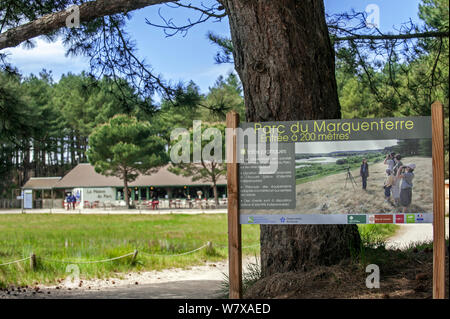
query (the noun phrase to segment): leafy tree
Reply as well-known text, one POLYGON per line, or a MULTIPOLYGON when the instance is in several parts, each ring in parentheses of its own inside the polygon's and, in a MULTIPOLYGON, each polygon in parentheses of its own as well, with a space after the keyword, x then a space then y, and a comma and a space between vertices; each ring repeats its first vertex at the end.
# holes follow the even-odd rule
POLYGON ((123 180, 124 188, 125 200, 129 208, 128 184, 136 179, 139 174, 150 174, 154 168, 164 165, 167 161, 167 156, 165 150, 165 143, 163 139, 159 137, 152 126, 146 122, 140 122, 136 118, 125 115, 116 115, 106 123, 96 127, 89 137, 89 147, 87 154, 89 161, 95 168, 96 172, 108 176, 116 176, 123 180))
MULTIPOLYGON (((218 179, 226 174, 226 165, 224 161, 225 151, 225 130, 226 126, 222 123, 216 123, 208 124, 202 123, 202 128, 198 130, 199 134, 207 135, 209 129, 217 129, 218 135, 203 136, 201 143, 194 139, 194 132, 192 128, 190 131, 190 135, 188 148, 190 151, 189 163, 173 163, 169 170, 175 174, 187 177, 191 177, 193 181, 211 182, 215 201, 217 206, 219 202, 217 186, 218 179), (207 144, 214 142, 220 143, 220 149, 212 149, 215 151, 221 152, 216 154, 212 151, 209 155, 215 158, 220 158, 219 162, 214 159, 207 161, 202 157, 200 162, 196 162, 193 154, 195 145, 201 150, 203 150, 207 144)), ((172 147, 180 141, 176 140, 172 142, 172 147)))

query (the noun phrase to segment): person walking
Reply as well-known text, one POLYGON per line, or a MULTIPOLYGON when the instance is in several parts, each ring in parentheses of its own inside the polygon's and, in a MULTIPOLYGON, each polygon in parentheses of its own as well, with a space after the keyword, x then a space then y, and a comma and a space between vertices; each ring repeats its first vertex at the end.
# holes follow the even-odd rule
POLYGON ((66 202, 66 209, 69 210, 70 210, 71 206, 71 195, 72 194, 68 193, 65 200, 66 202))
MULTIPOLYGON (((401 178, 398 177, 398 174, 394 174, 393 175, 393 182, 391 190, 392 197, 393 199, 393 203, 396 207, 400 206, 400 184, 401 178)), ((398 173, 398 169, 397 172, 398 173)))
POLYGON ((77 200, 74 194, 71 194, 70 198, 70 202, 73 210, 75 210, 76 202, 77 200))
POLYGON ((393 174, 397 176, 398 170, 402 165, 403 167, 403 164, 401 160, 402 158, 400 154, 398 154, 393 158, 394 162, 393 174))
POLYGON ((391 170, 390 169, 386 169, 386 178, 384 184, 385 201, 386 203, 390 203, 391 194, 391 190, 395 180, 394 175, 393 175, 391 170))
POLYGON ((409 164, 399 168, 397 176, 401 179, 400 194, 400 203, 403 208, 403 213, 406 213, 408 208, 412 201, 412 193, 414 174, 413 172, 416 167, 416 164, 409 164))
POLYGON ((361 165, 360 170, 360 175, 362 179, 362 189, 365 190, 366 190, 367 186, 367 179, 369 176, 369 170, 368 163, 366 158, 364 158, 361 165))

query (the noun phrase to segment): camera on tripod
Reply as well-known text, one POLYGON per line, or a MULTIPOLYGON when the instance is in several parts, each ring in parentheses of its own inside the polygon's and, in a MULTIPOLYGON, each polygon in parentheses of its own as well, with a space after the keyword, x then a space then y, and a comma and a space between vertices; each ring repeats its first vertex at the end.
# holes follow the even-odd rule
POLYGON ((350 181, 351 185, 352 183, 352 185, 354 189, 356 185, 357 187, 357 184, 352 174, 350 168, 351 170, 350 166, 348 166, 344 168, 346 171, 346 177, 344 189, 345 188, 347 187, 347 183, 350 181))

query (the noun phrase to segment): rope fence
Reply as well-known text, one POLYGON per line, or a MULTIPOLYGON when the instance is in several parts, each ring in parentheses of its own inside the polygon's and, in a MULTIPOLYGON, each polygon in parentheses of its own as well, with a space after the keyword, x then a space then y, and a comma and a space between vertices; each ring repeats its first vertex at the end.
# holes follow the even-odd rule
POLYGON ((210 243, 208 243, 191 251, 186 252, 182 253, 169 255, 165 254, 152 254, 144 252, 140 252, 143 253, 145 255, 151 256, 164 257, 171 257, 187 255, 195 252, 205 248, 209 246, 213 247, 212 246, 210 243))
POLYGON ((31 259, 31 256, 21 259, 17 260, 4 263, 0 264, 0 266, 4 266, 17 263, 27 260, 31 259))
MULTIPOLYGON (((76 261, 58 260, 45 257, 38 257, 42 260, 48 262, 60 263, 69 264, 87 264, 104 263, 128 257, 133 255, 132 264, 136 259, 139 251, 135 249, 135 251, 116 257, 101 260, 91 261, 76 261)), ((174 254, 156 254, 148 253, 143 251, 139 252, 144 255, 150 256, 161 257, 173 257, 182 256, 194 253, 201 250, 206 248, 213 249, 213 245, 212 242, 207 242, 207 243, 193 250, 182 253, 174 254)), ((37 258, 35 254, 31 254, 30 256, 21 259, 0 264, 0 267, 3 266, 19 263, 30 259, 31 268, 34 268, 36 264, 36 258, 37 258)), ((259 246, 260 243, 241 247, 244 249, 259 246)), ((229 246, 225 245, 218 244, 217 247, 224 248, 229 246)))
POLYGON ((44 257, 40 257, 40 259, 41 259, 48 262, 62 263, 71 264, 87 264, 102 263, 120 259, 136 254, 136 250, 135 252, 131 252, 127 254, 120 256, 112 258, 102 260, 94 261, 69 261, 59 260, 49 259, 44 257))

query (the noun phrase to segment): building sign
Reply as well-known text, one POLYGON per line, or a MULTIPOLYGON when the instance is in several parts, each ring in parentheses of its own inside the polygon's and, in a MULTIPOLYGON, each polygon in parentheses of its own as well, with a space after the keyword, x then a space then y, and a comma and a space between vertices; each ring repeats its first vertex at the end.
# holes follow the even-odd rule
POLYGON ((100 187, 96 188, 78 188, 73 190, 74 193, 77 199, 77 201, 81 202, 82 206, 84 206, 84 202, 88 202, 92 204, 94 202, 104 202, 111 201, 115 200, 115 188, 109 187, 100 187))
POLYGON ((23 201, 23 208, 26 209, 32 209, 33 207, 33 199, 32 190, 24 190, 23 193, 24 198, 23 201))
POLYGON ((403 118, 385 118, 252 123, 242 123, 238 146, 239 172, 240 222, 244 224, 342 224, 431 223, 433 219, 432 136, 431 117, 407 117, 403 118), (248 133, 254 133, 255 139, 250 138, 248 133))

